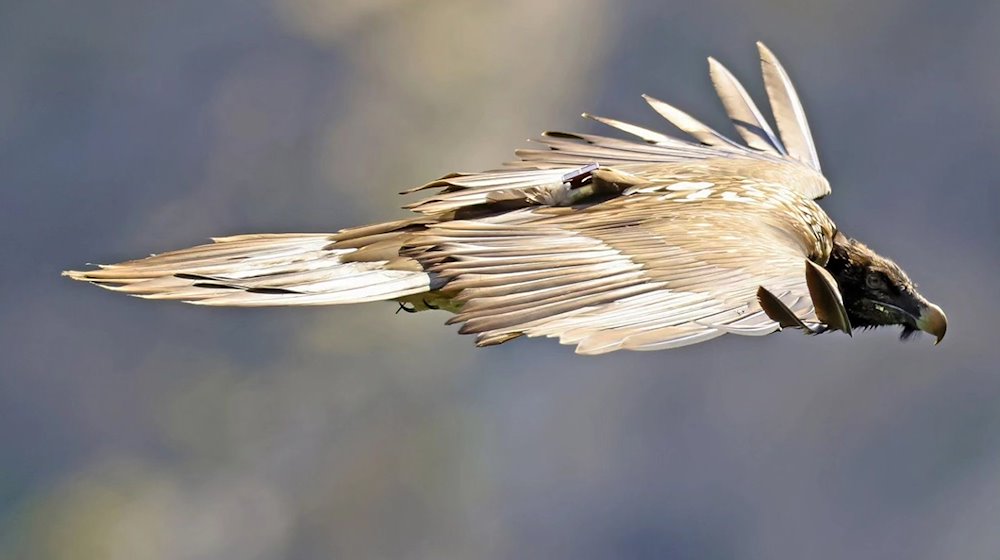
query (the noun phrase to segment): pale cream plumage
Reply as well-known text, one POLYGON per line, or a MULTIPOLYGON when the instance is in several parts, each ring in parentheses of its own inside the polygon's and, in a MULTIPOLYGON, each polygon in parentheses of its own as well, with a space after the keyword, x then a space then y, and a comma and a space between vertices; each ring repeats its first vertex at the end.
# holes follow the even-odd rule
POLYGON ((698 142, 690 142, 609 118, 591 118, 639 138, 640 142, 587 134, 547 133, 538 140, 542 147, 516 151, 519 159, 496 171, 452 174, 408 192, 439 188, 437 193, 408 207, 418 215, 410 219, 323 234, 261 234, 215 239, 213 243, 83 272, 67 272, 71 277, 141 297, 179 300, 208 305, 315 305, 395 300, 418 310, 444 305, 458 313, 449 321, 462 323, 461 332, 476 333, 479 345, 495 344, 521 335, 555 337, 587 354, 621 349, 654 350, 695 343, 725 334, 762 335, 780 329, 779 322, 814 330, 850 327, 835 318, 843 309, 834 279, 813 274, 807 283, 808 260, 823 266, 829 258, 836 227, 813 200, 829 193, 797 94, 780 63, 763 45, 759 45, 766 88, 781 138, 773 130, 739 82, 719 63, 710 59, 711 78, 745 145, 736 143, 682 111, 651 97, 645 98, 654 110, 698 142), (765 312, 757 299, 761 289, 776 299, 765 312))

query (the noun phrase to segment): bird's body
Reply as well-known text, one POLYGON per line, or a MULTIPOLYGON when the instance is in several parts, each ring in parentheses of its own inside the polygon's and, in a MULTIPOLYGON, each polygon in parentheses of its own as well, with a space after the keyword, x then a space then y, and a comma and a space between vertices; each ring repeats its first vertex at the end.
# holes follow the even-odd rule
POLYGON ((843 235, 815 200, 829 193, 799 100, 782 67, 768 50, 760 44, 765 83, 781 136, 776 135, 738 82, 718 63, 710 59, 712 79, 746 146, 736 143, 669 105, 647 97, 654 110, 696 139, 697 144, 610 119, 594 119, 641 138, 640 142, 583 134, 545 133, 542 149, 517 151, 520 160, 498 170, 447 176, 413 190, 439 188, 437 193, 408 207, 417 214, 409 219, 344 230, 334 234, 256 234, 214 239, 214 243, 68 275, 133 295, 211 305, 318 305, 393 300, 408 311, 443 308, 456 314, 448 321, 462 323, 461 333, 476 333, 478 345, 496 344, 522 335, 556 337, 585 354, 622 349, 651 350, 687 345, 726 334, 763 335, 788 326, 811 332, 886 324, 902 324, 905 336, 920 328, 942 338, 947 323, 940 309, 924 300, 897 266, 843 235))

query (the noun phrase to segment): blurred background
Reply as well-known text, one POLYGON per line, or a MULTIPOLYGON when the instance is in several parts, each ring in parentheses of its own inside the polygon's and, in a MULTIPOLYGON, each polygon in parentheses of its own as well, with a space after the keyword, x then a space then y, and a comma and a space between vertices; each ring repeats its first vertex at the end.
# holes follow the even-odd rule
POLYGON ((624 558, 978 559, 1000 554, 1000 349, 995 327, 1000 259, 1000 168, 1000 3, 990 0, 725 1, 679 2, 590 0, 467 2, 436 0, 176 0, 172 2, 0 0, 0 241, 4 263, 0 283, 0 557, 13 559, 624 558), (309 309, 213 309, 132 299, 59 278, 59 271, 202 243, 208 236, 249 232, 322 231, 404 216, 398 191, 452 171, 494 167, 541 129, 598 130, 577 116, 585 110, 660 127, 638 95, 648 91, 728 131, 707 77, 705 56, 716 56, 760 94, 754 41, 761 38, 783 59, 803 98, 834 195, 823 204, 843 229, 897 260, 952 320, 947 340, 935 348, 928 337, 901 344, 895 330, 808 338, 791 332, 760 339, 725 338, 677 351, 581 357, 549 340, 525 340, 478 351, 437 313, 394 315, 395 304, 309 309))

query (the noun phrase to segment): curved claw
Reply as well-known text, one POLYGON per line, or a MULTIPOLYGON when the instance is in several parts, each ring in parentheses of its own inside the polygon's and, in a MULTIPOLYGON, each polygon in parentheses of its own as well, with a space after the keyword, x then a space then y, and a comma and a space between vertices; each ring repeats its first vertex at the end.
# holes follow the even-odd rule
POLYGON ((408 313, 415 313, 417 312, 415 308, 406 306, 405 302, 398 302, 399 306, 395 313, 396 315, 401 311, 408 313))

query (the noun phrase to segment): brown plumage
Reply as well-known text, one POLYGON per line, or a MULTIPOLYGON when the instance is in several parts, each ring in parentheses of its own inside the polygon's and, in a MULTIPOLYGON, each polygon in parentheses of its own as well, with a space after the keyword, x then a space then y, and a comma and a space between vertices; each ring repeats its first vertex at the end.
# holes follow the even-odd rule
POLYGON ((941 339, 947 327, 943 311, 920 296, 901 268, 842 234, 815 201, 829 193, 800 101, 784 69, 768 49, 758 43, 766 89, 779 134, 775 133, 740 83, 719 63, 710 58, 710 76, 744 145, 731 140, 678 109, 650 97, 644 98, 656 112, 696 140, 691 142, 609 118, 589 117, 640 139, 636 141, 584 134, 544 133, 539 148, 517 150, 518 160, 494 171, 452 174, 412 190, 438 189, 437 193, 408 206, 416 215, 408 219, 344 230, 334 234, 255 234, 213 239, 213 243, 66 275, 139 297, 226 306, 316 305, 392 300, 408 311, 443 308, 456 314, 447 322, 461 324, 460 332, 475 334, 479 345, 497 344, 523 335, 556 337, 583 353, 601 353, 619 349, 654 350, 693 344, 725 334, 762 335, 790 326, 810 333, 894 324, 902 326, 904 338, 921 329, 941 339))

